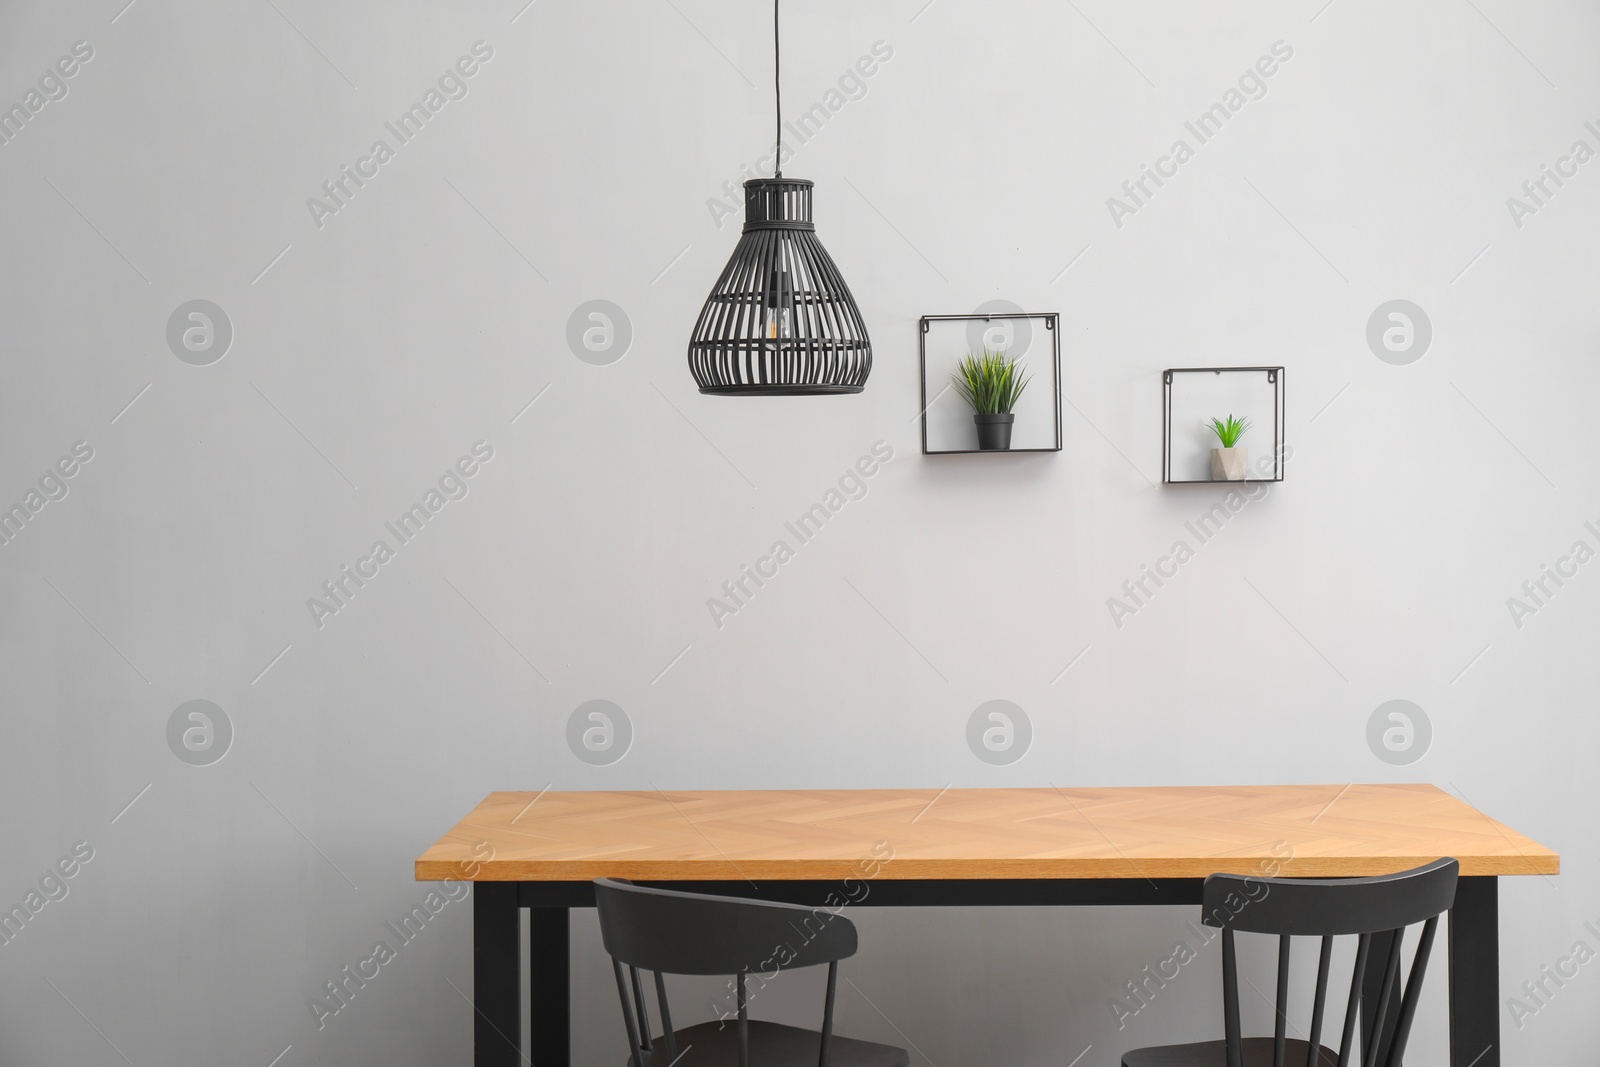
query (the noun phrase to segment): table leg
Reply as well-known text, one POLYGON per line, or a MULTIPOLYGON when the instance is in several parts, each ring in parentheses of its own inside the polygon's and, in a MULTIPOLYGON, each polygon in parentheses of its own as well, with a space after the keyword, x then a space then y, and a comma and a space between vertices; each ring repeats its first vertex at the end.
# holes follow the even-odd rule
POLYGON ((1499 1067, 1501 1061, 1499 1024, 1498 894, 1497 878, 1480 876, 1460 878, 1449 920, 1450 1067, 1499 1067))
POLYGON ((532 907, 530 911, 530 982, 529 997, 531 1022, 529 1060, 538 1067, 566 1067, 570 1062, 570 942, 569 909, 564 907, 532 907))
POLYGON ((474 884, 474 1067, 515 1067, 521 1060, 518 1044, 520 1034, 519 959, 519 909, 516 883, 481 881, 474 884))

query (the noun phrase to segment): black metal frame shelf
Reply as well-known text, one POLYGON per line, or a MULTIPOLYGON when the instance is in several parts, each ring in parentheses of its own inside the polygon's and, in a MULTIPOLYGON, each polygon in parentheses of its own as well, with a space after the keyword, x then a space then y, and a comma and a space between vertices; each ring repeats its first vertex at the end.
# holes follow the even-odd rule
POLYGON ((1002 454, 1061 452, 1063 447, 1061 367, 1059 313, 988 313, 925 315, 919 318, 919 376, 921 439, 922 454, 929 455, 1002 454), (927 340, 930 324, 934 322, 1015 320, 1029 320, 1042 319, 1051 338, 1053 395, 1054 447, 994 449, 930 449, 928 445, 928 423, 927 340))
POLYGON ((1170 368, 1163 371, 1162 482, 1166 485, 1234 485, 1255 482, 1280 482, 1284 481, 1285 371, 1284 366, 1250 366, 1246 367, 1202 367, 1170 368), (1273 478, 1248 477, 1237 482, 1208 479, 1173 479, 1172 474, 1172 394, 1175 375, 1202 373, 1217 375, 1239 373, 1265 373, 1274 390, 1272 454, 1273 458, 1273 478))

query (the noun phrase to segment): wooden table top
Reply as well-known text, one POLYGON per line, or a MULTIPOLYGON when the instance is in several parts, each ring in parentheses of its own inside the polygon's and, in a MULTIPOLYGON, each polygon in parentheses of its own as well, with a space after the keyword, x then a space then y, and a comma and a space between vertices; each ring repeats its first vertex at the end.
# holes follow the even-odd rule
POLYGON ((874 877, 891 879, 1194 878, 1221 871, 1306 877, 1370 876, 1403 870, 1446 856, 1457 858, 1463 875, 1559 874, 1559 855, 1427 783, 1283 786, 849 790, 494 792, 415 862, 417 880, 582 881, 605 876, 650 880, 827 880, 862 876, 867 864, 879 861, 874 877))

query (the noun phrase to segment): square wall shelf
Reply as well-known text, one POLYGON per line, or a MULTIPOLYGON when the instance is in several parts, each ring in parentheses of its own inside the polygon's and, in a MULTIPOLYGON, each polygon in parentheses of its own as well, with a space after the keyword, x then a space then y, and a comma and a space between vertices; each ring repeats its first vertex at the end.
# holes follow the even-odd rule
POLYGON ((1211 419, 1232 416, 1249 419, 1251 424, 1239 443, 1251 452, 1245 482, 1283 482, 1285 368, 1263 367, 1174 368, 1163 371, 1163 446, 1162 467, 1164 484, 1238 484, 1210 477, 1210 451, 1219 443, 1209 424, 1211 419), (1264 440, 1264 431, 1270 431, 1270 440, 1264 440), (1270 460, 1270 473, 1262 464, 1270 460))
POLYGON ((1044 453, 1062 451, 1062 414, 1059 313, 996 313, 958 315, 925 315, 919 319, 919 348, 922 448, 924 455, 1044 453), (1021 360, 1031 381, 1016 406, 1011 448, 1002 450, 979 450, 971 409, 950 384, 959 361, 986 348, 1021 360))

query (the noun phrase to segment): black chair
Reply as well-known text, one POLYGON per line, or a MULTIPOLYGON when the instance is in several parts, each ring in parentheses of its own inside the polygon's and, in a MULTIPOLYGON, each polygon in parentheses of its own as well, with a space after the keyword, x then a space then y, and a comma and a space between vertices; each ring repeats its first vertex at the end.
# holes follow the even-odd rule
POLYGON ((629 1067, 885 1067, 909 1067, 909 1054, 900 1048, 832 1035, 838 961, 857 952, 857 935, 853 922, 825 910, 636 886, 624 880, 601 879, 594 882, 602 940, 613 964, 631 1051, 629 1067), (821 1032, 748 1019, 747 975, 764 982, 780 971, 824 964, 829 966, 821 1032), (734 976, 736 984, 737 1024, 721 1019, 673 1031, 664 974, 734 976), (653 971, 662 1031, 654 1038, 639 969, 653 971))
POLYGON ((1399 1067, 1409 1036, 1439 918, 1453 903, 1460 865, 1454 859, 1442 859, 1419 868, 1383 877, 1316 880, 1261 878, 1224 874, 1208 876, 1203 886, 1203 923, 1222 929, 1225 1040, 1144 1048, 1123 1055, 1124 1067, 1376 1067, 1383 1036, 1392 1034, 1384 1067, 1399 1067), (1279 938, 1274 1038, 1241 1037, 1235 931, 1274 934, 1279 938), (1291 937, 1320 936, 1321 950, 1307 1039, 1287 1038, 1291 937), (1355 934, 1358 942, 1338 1055, 1320 1044, 1334 937, 1355 934), (1387 948, 1378 996, 1366 1009, 1372 1018, 1363 1035, 1364 1057, 1355 1032, 1362 1010, 1374 937, 1387 948), (1424 922, 1409 977, 1399 990, 1401 948, 1406 927, 1424 922), (1400 1006, 1395 1019, 1385 1019, 1392 1003, 1400 1006))

